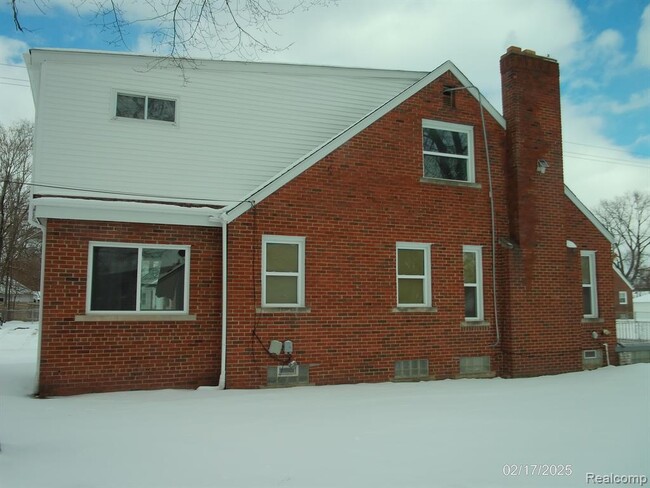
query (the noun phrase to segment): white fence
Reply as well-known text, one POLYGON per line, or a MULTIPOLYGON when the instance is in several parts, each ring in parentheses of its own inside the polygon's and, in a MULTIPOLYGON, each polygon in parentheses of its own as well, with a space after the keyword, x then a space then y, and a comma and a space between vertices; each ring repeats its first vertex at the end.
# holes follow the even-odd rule
POLYGON ((617 339, 637 340, 650 341, 650 321, 621 320, 617 320, 616 325, 617 339))

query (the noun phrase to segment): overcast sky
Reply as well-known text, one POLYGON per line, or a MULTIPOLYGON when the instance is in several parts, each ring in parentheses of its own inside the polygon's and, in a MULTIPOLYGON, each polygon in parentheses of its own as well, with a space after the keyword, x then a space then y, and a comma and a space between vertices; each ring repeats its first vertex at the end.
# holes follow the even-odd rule
MULTIPOLYGON (((557 59, 561 68, 565 172, 565 181, 586 205, 593 207, 603 198, 611 198, 632 190, 650 191, 650 0, 458 0, 444 2, 433 0, 340 0, 325 6, 296 12, 272 23, 274 32, 259 33, 273 46, 286 49, 257 55, 263 61, 430 71, 449 59, 501 110, 499 59, 509 45, 517 45, 557 59)), ((97 27, 88 11, 94 2, 85 2, 80 10, 71 8, 71 1, 51 0, 45 4, 45 15, 28 0, 23 0, 22 22, 31 32, 15 32, 7 1, 0 3, 0 122, 5 125, 22 118, 33 119, 33 104, 21 55, 31 47, 126 50, 126 46, 109 44, 114 35, 97 27)), ((140 22, 126 35, 130 51, 150 53, 155 48, 146 32, 152 27, 140 22)), ((128 0, 123 3, 126 15, 136 19, 146 13, 144 3, 128 0)), ((194 55, 208 57, 207 52, 193 51, 194 55)))

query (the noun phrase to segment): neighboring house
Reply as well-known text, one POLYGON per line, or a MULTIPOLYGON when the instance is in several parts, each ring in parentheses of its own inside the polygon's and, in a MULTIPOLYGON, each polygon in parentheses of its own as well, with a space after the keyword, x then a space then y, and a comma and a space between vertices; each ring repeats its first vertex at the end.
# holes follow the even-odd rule
POLYGON ((633 319, 634 317, 633 295, 634 287, 621 271, 616 266, 612 266, 615 274, 614 279, 614 283, 616 302, 616 319, 633 319))
POLYGON ((634 316, 635 320, 640 321, 650 321, 650 294, 644 294, 633 299, 634 312, 634 316))
POLYGON ((154 388, 191 388, 203 385, 237 388, 492 376, 514 377, 561 373, 616 361, 614 278, 611 269, 611 236, 564 184, 558 63, 533 52, 511 47, 501 60, 504 114, 499 114, 450 61, 430 73, 222 61, 194 61, 181 70, 161 58, 122 54, 34 49, 26 57, 36 108, 32 216, 45 230, 39 392, 43 395, 154 388))
MULTIPOLYGON (((30 289, 21 283, 12 279, 9 288, 8 302, 12 308, 15 304, 29 304, 38 303, 39 299, 39 293, 30 289)), ((0 302, 4 303, 6 296, 6 288, 4 280, 3 278, 0 287, 0 302)))

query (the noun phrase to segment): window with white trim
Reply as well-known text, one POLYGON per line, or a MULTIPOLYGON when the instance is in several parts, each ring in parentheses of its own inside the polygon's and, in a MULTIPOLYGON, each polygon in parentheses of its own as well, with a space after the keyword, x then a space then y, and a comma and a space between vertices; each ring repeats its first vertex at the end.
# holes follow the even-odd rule
POLYGON ((167 122, 175 122, 176 118, 176 100, 172 99, 125 93, 118 92, 117 95, 115 117, 149 120, 155 120, 167 122))
POLYGON ((397 307, 431 307, 431 277, 430 244, 419 243, 397 242, 396 247, 397 307))
POLYGON ((483 303, 482 253, 482 248, 479 246, 463 246, 463 270, 464 284, 465 306, 465 319, 469 321, 474 320, 483 320, 484 316, 483 303))
POLYGON ((475 182, 474 159, 474 142, 473 127, 458 124, 446 123, 428 120, 422 120, 423 144, 423 177, 428 178, 468 182, 475 182))
POLYGON ((628 303, 627 291, 619 291, 619 304, 622 305, 627 305, 628 303))
POLYGON ((305 237, 274 236, 266 235, 262 239, 262 305, 269 307, 302 307, 306 304, 304 300, 305 268, 305 237))
POLYGON ((189 246, 149 245, 114 243, 91 242, 89 250, 89 274, 87 294, 87 312, 124 312, 169 313, 187 313, 189 299, 189 246))
POLYGON ((581 266, 582 282, 583 304, 583 316, 586 318, 598 318, 597 290, 596 277, 596 255, 595 251, 581 251, 581 266))

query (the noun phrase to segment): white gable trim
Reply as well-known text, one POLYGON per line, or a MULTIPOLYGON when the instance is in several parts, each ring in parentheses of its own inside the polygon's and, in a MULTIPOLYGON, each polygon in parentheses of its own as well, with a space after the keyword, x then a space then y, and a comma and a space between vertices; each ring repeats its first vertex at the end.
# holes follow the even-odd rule
POLYGON ((172 205, 150 203, 100 200, 47 197, 32 199, 30 211, 35 219, 46 219, 50 218, 78 220, 109 221, 165 224, 210 227, 221 227, 222 223, 218 217, 222 210, 208 207, 187 207, 172 205))
MULTIPOLYGON (((243 201, 226 208, 225 213, 227 222, 231 222, 251 208, 251 207, 269 196, 331 153, 419 91, 444 74, 449 71, 460 81, 462 85, 469 88, 473 86, 458 68, 450 61, 447 61, 440 66, 394 97, 322 145, 296 161, 283 171, 248 195, 243 201)), ((506 123, 504 118, 485 98, 481 97, 483 108, 490 113, 505 130, 506 123)), ((479 101, 477 90, 466 90, 479 101)))
POLYGON ((614 237, 604 226, 597 218, 577 197, 565 184, 564 189, 565 194, 572 202, 603 235, 612 245, 615 241, 614 237))
POLYGON ((631 283, 625 276, 616 266, 617 265, 613 265, 613 268, 616 273, 621 279, 629 288, 632 291, 634 291, 634 287, 631 283))

